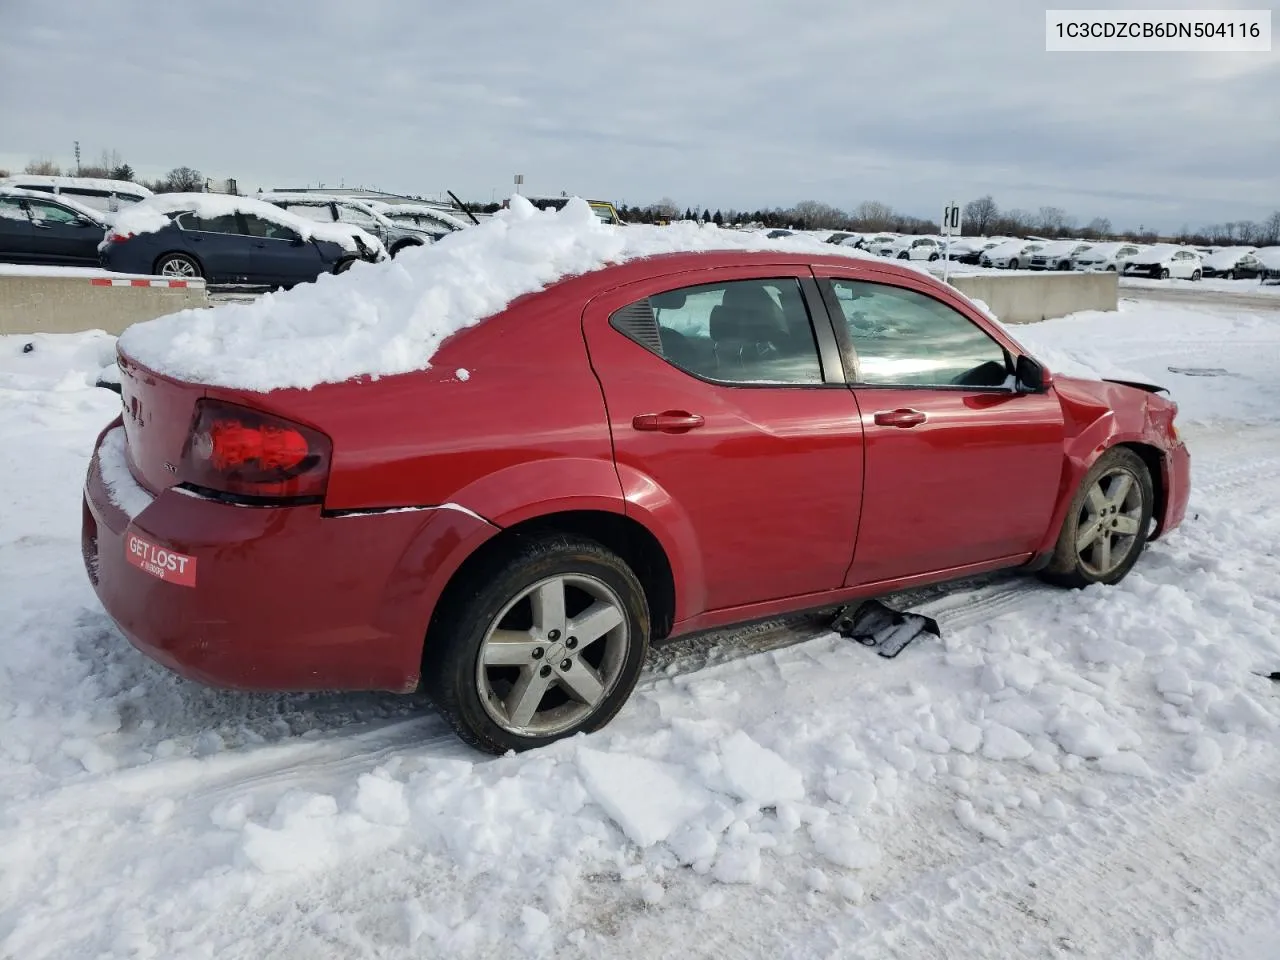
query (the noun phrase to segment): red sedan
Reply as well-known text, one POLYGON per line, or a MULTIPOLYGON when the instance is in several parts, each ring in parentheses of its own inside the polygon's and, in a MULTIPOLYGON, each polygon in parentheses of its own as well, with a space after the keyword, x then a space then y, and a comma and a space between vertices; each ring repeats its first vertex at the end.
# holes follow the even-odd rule
POLYGON ((565 278, 444 339, 425 370, 258 392, 165 377, 121 350, 124 414, 100 438, 86 481, 83 544, 87 569, 104 606, 137 648, 186 677, 211 685, 256 690, 424 688, 466 741, 489 751, 529 748, 608 723, 632 692, 650 643, 695 631, 1007 567, 1024 567, 1066 587, 1120 581, 1150 540, 1179 524, 1187 504, 1190 460, 1174 425, 1176 405, 1143 385, 1055 377, 956 290, 910 268, 834 255, 778 251, 648 255, 565 278))

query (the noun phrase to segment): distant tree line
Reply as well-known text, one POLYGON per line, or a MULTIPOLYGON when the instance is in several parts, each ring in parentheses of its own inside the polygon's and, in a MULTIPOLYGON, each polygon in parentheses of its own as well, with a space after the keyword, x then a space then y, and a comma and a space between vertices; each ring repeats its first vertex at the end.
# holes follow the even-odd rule
MULTIPOLYGON (((962 229, 965 236, 1036 235, 1053 238, 1114 239, 1149 242, 1161 239, 1187 244, 1280 246, 1280 209, 1261 220, 1240 220, 1202 226, 1195 230, 1184 224, 1178 232, 1161 237, 1152 229, 1114 230, 1108 217, 1096 217, 1081 225, 1075 216, 1056 206, 1043 206, 1034 211, 1017 208, 1002 210, 990 194, 964 204, 962 229)), ((723 226, 754 226, 773 229, 818 230, 928 234, 940 229, 937 221, 900 212, 880 201, 864 201, 847 210, 816 200, 801 201, 790 207, 746 209, 713 209, 699 205, 681 208, 668 196, 653 204, 617 206, 620 217, 628 223, 656 223, 690 219, 723 226)), ((207 178, 197 169, 187 166, 175 167, 160 179, 148 181, 137 178, 132 167, 114 150, 103 150, 97 162, 64 171, 56 162, 42 157, 25 166, 27 174, 79 176, 134 181, 158 193, 204 191, 207 178)), ((469 204, 476 212, 493 213, 502 205, 490 202, 469 204)), ((0 177, 9 175, 8 171, 0 170, 0 177)))
MULTIPOLYGON (((25 174, 52 176, 74 176, 135 182, 157 193, 184 192, 201 192, 205 185, 205 177, 200 171, 188 166, 175 167, 162 178, 150 182, 137 177, 133 168, 121 159, 117 150, 103 150, 97 162, 80 165, 74 168, 63 169, 58 163, 47 158, 40 158, 27 163, 24 169, 25 174)), ((0 175, 9 175, 4 171, 0 171, 0 175)))

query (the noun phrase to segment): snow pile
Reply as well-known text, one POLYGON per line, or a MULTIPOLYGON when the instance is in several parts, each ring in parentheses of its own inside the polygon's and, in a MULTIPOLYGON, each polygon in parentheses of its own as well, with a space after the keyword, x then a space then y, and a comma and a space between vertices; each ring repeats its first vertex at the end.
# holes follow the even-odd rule
POLYGON ((326 277, 281 296, 266 297, 251 304, 229 304, 210 310, 190 310, 131 327, 121 339, 122 348, 144 365, 177 379, 257 391, 338 382, 361 375, 383 376, 425 369, 442 342, 453 334, 503 310, 511 301, 566 278, 632 259, 686 251, 783 251, 867 259, 866 254, 804 237, 767 238, 762 234, 693 225, 617 227, 599 222, 585 201, 573 200, 560 211, 541 212, 518 196, 508 208, 479 226, 455 233, 409 257, 353 272, 335 282, 326 277))
POLYGON ((324 224, 305 219, 273 205, 252 198, 218 194, 190 193, 169 193, 152 196, 122 211, 115 220, 111 233, 122 235, 159 232, 171 224, 171 214, 191 212, 202 218, 213 218, 241 213, 256 216, 290 228, 306 240, 314 239, 334 243, 353 253, 360 253, 360 245, 381 255, 386 252, 377 238, 353 225, 342 223, 324 224))

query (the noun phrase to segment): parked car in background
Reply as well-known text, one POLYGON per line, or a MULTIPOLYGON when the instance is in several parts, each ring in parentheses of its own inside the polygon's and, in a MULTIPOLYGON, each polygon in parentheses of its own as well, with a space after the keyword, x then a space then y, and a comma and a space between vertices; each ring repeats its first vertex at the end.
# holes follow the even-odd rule
POLYGON ((1145 386, 1052 375, 1004 329, 954 289, 907 266, 803 249, 785 239, 767 250, 709 249, 701 230, 640 226, 612 249, 618 261, 583 268, 592 239, 532 218, 468 230, 449 251, 429 249, 406 265, 414 295, 391 270, 367 278, 363 323, 347 324, 338 305, 311 292, 210 314, 198 336, 224 350, 193 365, 174 357, 175 339, 193 356, 190 325, 171 317, 132 327, 118 342, 124 410, 96 442, 86 478, 82 536, 85 570, 104 607, 136 647, 193 681, 255 690, 423 689, 466 742, 493 753, 532 748, 607 725, 633 692, 651 644, 713 627, 848 603, 900 588, 1021 566, 1065 587, 1118 583, 1140 560, 1148 540, 1173 530, 1185 515, 1190 461, 1175 425, 1176 404, 1145 386), (394 345, 409 327, 418 352, 407 367, 394 345), (421 307, 437 301, 457 307, 437 320, 421 307), (294 336, 271 335, 286 309, 294 336), (312 330, 295 321, 303 306, 316 313, 312 330))
POLYGON ((774 239, 782 237, 793 236, 794 232, 790 230, 779 228, 767 231, 765 235, 767 239, 774 239))
POLYGON ((1068 271, 1072 269, 1074 258, 1087 251, 1093 246, 1090 242, 1072 239, 1049 242, 1033 254, 1028 263, 1028 267, 1033 270, 1047 270, 1068 271))
POLYGON ((909 246, 897 252, 897 259, 917 261, 936 261, 941 257, 942 247, 942 241, 933 237, 916 237, 911 240, 909 246))
POLYGON ((405 222, 393 221, 366 201, 344 197, 326 197, 321 195, 279 192, 260 195, 257 199, 275 206, 301 218, 320 223, 338 223, 350 225, 376 237, 393 258, 407 248, 421 246, 433 242, 439 231, 438 227, 430 229, 405 222))
POLYGON ((960 263, 972 265, 978 265, 983 253, 1006 242, 1012 238, 1002 237, 985 238, 977 237, 954 238, 948 252, 948 259, 960 263))
POLYGON ((0 262, 20 264, 44 264, 94 267, 98 265, 98 247, 108 227, 96 212, 66 197, 55 197, 45 193, 0 186, 0 262))
POLYGON ((62 197, 95 211, 97 218, 109 225, 119 212, 153 195, 149 189, 130 181, 90 178, 36 175, 24 175, 0 179, 0 188, 17 188, 62 197))
POLYGON ((467 223, 445 211, 432 206, 411 203, 397 204, 374 201, 367 201, 370 207, 396 225, 428 233, 435 241, 467 227, 467 223))
POLYGON ((875 255, 882 256, 890 256, 894 251, 895 244, 900 240, 900 235, 893 233, 878 233, 864 240, 862 244, 862 249, 875 255))
POLYGON ((865 234, 843 231, 835 231, 825 238, 825 242, 833 244, 854 246, 865 234))
POLYGON ((1153 278, 1166 279, 1170 278, 1200 280, 1203 274, 1200 255, 1194 248, 1169 244, 1157 244, 1143 249, 1125 262, 1123 270, 1124 275, 1145 275, 1153 278))
POLYGON ((101 264, 109 270, 186 279, 202 277, 211 283, 264 285, 285 288, 315 279, 322 273, 342 273, 358 260, 381 260, 386 254, 380 241, 354 225, 308 221, 276 206, 245 197, 210 194, 161 194, 142 202, 121 214, 104 238, 99 249, 101 264))
POLYGON ((1280 283, 1280 246, 1272 246, 1256 250, 1252 256, 1257 260, 1259 267, 1259 276, 1261 283, 1267 284, 1274 283, 1280 283))
POLYGON ((986 250, 980 257, 980 264, 984 267, 1000 269, 1020 269, 1028 266, 1033 255, 1044 247, 1044 242, 1021 239, 1014 239, 986 250))
MULTIPOLYGON (((618 214, 615 206, 611 201, 593 200, 586 200, 591 210, 601 222, 616 225, 624 225, 618 214)), ((531 197, 525 198, 537 208, 543 210, 562 210, 573 197, 563 196, 561 197, 531 197)), ((503 202, 502 207, 506 208, 509 204, 509 200, 503 202)))
POLYGON ((1202 264, 1203 276, 1207 278, 1223 277, 1229 279, 1251 279, 1260 276, 1262 267, 1254 254, 1257 248, 1250 246, 1221 248, 1203 257, 1202 264))
POLYGON ((1113 272, 1122 272, 1125 263, 1143 249, 1141 245, 1125 242, 1106 242, 1094 244, 1073 259, 1073 269, 1084 272, 1092 271, 1113 272))

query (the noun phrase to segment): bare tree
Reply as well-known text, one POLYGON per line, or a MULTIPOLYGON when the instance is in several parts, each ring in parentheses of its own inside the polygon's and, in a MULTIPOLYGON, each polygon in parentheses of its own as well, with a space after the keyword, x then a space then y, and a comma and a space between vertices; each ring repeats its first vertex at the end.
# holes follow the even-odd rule
POLYGON ((1096 217, 1085 227, 1083 232, 1088 238, 1095 239, 1099 239, 1104 238, 1110 235, 1112 231, 1110 220, 1104 217, 1096 217))
POLYGON ((894 219, 894 213, 890 205, 877 201, 864 201, 858 205, 854 212, 854 219, 862 229, 876 231, 888 229, 894 219))
POLYGON ((59 176, 62 172, 58 164, 47 158, 40 158, 30 162, 25 166, 24 170, 25 174, 34 175, 59 176))
POLYGON ((674 200, 669 197, 664 196, 659 202, 650 205, 647 210, 658 219, 671 220, 679 216, 679 209, 674 200))
POLYGON ((807 200, 797 203, 791 211, 791 215, 795 223, 804 229, 834 228, 844 225, 848 218, 844 212, 829 204, 819 201, 807 200))
POLYGON ((1049 206, 1042 206, 1037 213, 1035 222, 1038 229, 1046 235, 1056 235, 1067 229, 1068 219, 1065 211, 1060 208, 1049 206))
POLYGON ((1240 243, 1245 244, 1251 244, 1255 243, 1262 228, 1262 225, 1250 220, 1237 221, 1237 233, 1240 243))
POLYGON ((200 192, 203 188, 205 177, 197 170, 186 166, 172 169, 161 182, 156 185, 160 188, 157 192, 200 192))
POLYGON ((1260 231, 1259 242, 1260 245, 1275 245, 1280 244, 1280 209, 1271 214, 1264 223, 1260 231))
POLYGON ((979 235, 985 235, 997 217, 999 212, 998 207, 992 196, 988 194, 966 204, 963 213, 963 232, 979 235))

